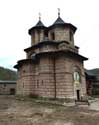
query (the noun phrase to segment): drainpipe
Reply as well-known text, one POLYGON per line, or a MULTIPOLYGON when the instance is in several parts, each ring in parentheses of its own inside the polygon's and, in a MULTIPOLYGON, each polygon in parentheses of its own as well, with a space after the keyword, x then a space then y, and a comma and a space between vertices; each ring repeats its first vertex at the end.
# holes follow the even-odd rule
POLYGON ((56 69, 55 60, 55 56, 53 59, 53 71, 54 83, 54 98, 56 99, 57 92, 56 91, 56 69))

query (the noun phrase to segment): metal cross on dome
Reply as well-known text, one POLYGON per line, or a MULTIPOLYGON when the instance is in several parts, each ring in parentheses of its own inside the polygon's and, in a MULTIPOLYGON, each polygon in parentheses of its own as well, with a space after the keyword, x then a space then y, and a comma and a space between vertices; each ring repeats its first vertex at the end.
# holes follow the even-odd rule
POLYGON ((60 8, 58 8, 58 17, 60 17, 60 8))
POLYGON ((39 11, 39 22, 41 19, 41 13, 39 11))

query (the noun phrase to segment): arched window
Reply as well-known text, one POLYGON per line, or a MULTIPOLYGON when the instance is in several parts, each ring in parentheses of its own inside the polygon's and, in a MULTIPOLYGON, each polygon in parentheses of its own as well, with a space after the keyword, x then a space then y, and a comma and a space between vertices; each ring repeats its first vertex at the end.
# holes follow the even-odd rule
POLYGON ((76 67, 75 65, 73 73, 74 83, 81 83, 81 76, 80 73, 81 75, 79 67, 76 67))
POLYGON ((79 72, 75 71, 74 74, 74 80, 75 82, 79 82, 80 84, 80 76, 79 72))

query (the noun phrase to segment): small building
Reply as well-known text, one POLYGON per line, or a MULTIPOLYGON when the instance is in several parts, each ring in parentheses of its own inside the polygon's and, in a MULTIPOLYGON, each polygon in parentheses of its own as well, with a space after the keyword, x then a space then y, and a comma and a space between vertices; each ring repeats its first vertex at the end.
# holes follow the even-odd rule
POLYGON ((87 70, 85 70, 86 81, 86 85, 87 95, 92 96, 93 86, 93 84, 96 78, 94 74, 91 72, 87 70))
POLYGON ((70 23, 66 23, 60 16, 60 12, 58 12, 58 17, 54 23, 50 26, 46 28, 42 22, 40 17, 39 20, 35 26, 29 29, 29 34, 31 37, 31 46, 23 50, 26 52, 26 59, 20 60, 17 63, 14 67, 17 68, 18 72, 18 77, 16 94, 21 95, 36 95, 40 97, 57 98, 67 98, 80 99, 82 95, 83 96, 86 96, 86 87, 85 72, 83 62, 88 59, 87 58, 79 54, 79 47, 75 46, 74 41, 74 35, 77 29, 75 26, 70 23))
POLYGON ((94 95, 99 95, 99 76, 96 76, 96 77, 92 85, 93 86, 92 93, 94 95))
POLYGON ((0 95, 14 95, 16 91, 16 81, 2 80, 0 80, 0 95))
POLYGON ((93 73, 90 69, 89 71, 87 70, 85 71, 86 77, 86 82, 87 90, 87 94, 91 96, 94 95, 99 95, 99 75, 95 73, 93 73))

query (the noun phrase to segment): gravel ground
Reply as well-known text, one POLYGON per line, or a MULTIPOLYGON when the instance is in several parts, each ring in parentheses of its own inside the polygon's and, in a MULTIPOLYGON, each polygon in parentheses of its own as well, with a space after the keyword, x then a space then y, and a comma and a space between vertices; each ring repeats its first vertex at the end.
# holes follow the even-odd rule
MULTIPOLYGON (((0 96, 0 125, 99 125, 99 111, 91 110, 90 107, 86 106, 62 106, 49 104, 39 103, 41 102, 36 102, 32 100, 18 100, 14 98, 16 97, 10 96, 0 96)), ((92 105, 94 104, 93 102, 92 105)), ((97 107, 97 104, 96 105, 97 107)))

